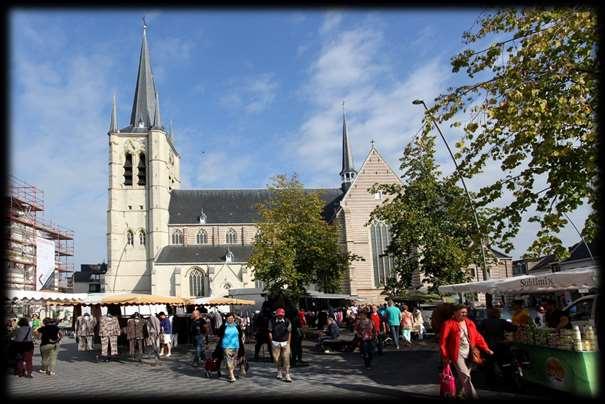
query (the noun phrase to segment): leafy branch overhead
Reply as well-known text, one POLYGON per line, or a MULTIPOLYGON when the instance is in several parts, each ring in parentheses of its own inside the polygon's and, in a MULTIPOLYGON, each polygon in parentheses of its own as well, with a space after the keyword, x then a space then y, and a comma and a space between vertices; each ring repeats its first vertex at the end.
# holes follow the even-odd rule
POLYGON ((472 82, 453 89, 438 97, 430 110, 440 122, 449 122, 451 127, 462 127, 465 136, 457 143, 457 157, 460 161, 460 171, 467 179, 476 176, 492 161, 498 162, 504 176, 478 191, 477 200, 478 206, 488 206, 499 200, 507 193, 513 195, 509 205, 492 211, 488 219, 495 224, 493 235, 509 252, 513 247, 511 241, 520 231, 524 214, 533 207, 537 213, 528 219, 540 226, 535 240, 528 251, 529 255, 539 256, 554 252, 561 259, 568 253, 557 235, 568 222, 564 215, 586 203, 593 209, 584 226, 583 235, 589 240, 594 239, 597 229, 598 186, 596 114, 598 102, 597 88, 600 65, 597 57, 598 35, 596 14, 592 9, 576 8, 548 8, 502 9, 481 19, 477 31, 463 33, 464 43, 470 47, 452 58, 453 72, 465 72, 472 82), (457 117, 470 114, 470 119, 464 123, 457 117), (478 45, 490 41, 489 47, 478 45))

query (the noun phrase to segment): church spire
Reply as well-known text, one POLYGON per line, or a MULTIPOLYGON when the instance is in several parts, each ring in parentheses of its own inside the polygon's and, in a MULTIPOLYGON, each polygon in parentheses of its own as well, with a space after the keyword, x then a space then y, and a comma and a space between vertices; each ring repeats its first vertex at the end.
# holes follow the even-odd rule
POLYGON ((353 162, 351 150, 349 144, 344 109, 344 101, 342 102, 343 110, 343 121, 342 144, 342 169, 340 173, 342 180, 342 186, 343 192, 347 190, 357 173, 354 167, 353 162))
POLYGON ((112 133, 118 132, 117 121, 117 120, 116 97, 114 93, 113 97, 112 106, 112 110, 110 122, 109 132, 112 133))
POLYGON ((156 105, 157 96, 156 95, 155 85, 152 74, 146 33, 147 29, 147 25, 143 18, 143 35, 139 62, 139 66, 130 123, 132 127, 136 128, 140 127, 149 129, 154 125, 155 119, 155 113, 158 109, 156 105))

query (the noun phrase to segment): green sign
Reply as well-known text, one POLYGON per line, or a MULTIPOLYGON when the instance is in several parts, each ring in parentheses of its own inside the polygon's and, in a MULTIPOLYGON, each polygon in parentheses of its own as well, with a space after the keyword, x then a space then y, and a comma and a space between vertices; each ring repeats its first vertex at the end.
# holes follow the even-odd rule
POLYGON ((598 396, 598 352, 579 352, 525 344, 515 343, 516 347, 526 352, 530 362, 529 367, 524 369, 524 377, 527 381, 545 386, 554 389, 563 391, 582 396, 598 396))

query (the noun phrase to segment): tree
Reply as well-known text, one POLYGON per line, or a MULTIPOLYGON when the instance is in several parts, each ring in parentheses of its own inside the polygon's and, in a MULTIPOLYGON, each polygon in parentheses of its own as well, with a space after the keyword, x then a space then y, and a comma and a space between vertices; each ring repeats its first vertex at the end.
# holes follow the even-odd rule
POLYGON ((476 199, 478 206, 492 206, 502 198, 504 192, 510 192, 513 200, 507 206, 492 210, 489 218, 495 225, 492 236, 509 252, 513 247, 511 240, 520 231, 523 215, 535 207, 535 213, 528 220, 539 224, 540 228, 528 252, 531 257, 552 253, 562 259, 569 253, 557 235, 567 223, 566 215, 586 202, 593 209, 584 226, 583 235, 588 241, 594 239, 597 231, 598 186, 596 115, 598 100, 597 85, 600 68, 597 56, 598 33, 596 13, 589 9, 576 7, 562 9, 544 8, 503 9, 479 19, 479 29, 463 33, 464 44, 470 46, 451 59, 453 72, 464 70, 473 82, 451 89, 437 98, 427 114, 434 114, 438 122, 451 122, 452 127, 463 126, 458 116, 472 113, 463 128, 465 137, 457 144, 457 158, 461 158, 460 173, 468 179, 480 173, 490 161, 498 162, 504 175, 479 191, 476 199), (492 42, 486 47, 479 45, 485 42, 492 42))
MULTIPOLYGON (((425 275, 425 282, 430 283, 429 291, 436 291, 439 285, 464 282, 470 279, 468 268, 474 265, 477 269, 481 264, 481 234, 489 230, 483 214, 479 212, 480 232, 476 227, 468 199, 463 189, 455 185, 456 177, 442 178, 434 160, 435 152, 435 138, 427 130, 419 137, 406 145, 401 162, 403 184, 376 184, 369 191, 373 193, 380 190, 386 195, 385 202, 376 208, 371 214, 370 221, 381 220, 390 226, 391 240, 386 252, 393 257, 395 273, 385 284, 385 294, 393 296, 405 295, 405 291, 411 287, 413 273, 420 271, 425 275)), ((429 129, 431 123, 425 120, 425 124, 429 129)))
POLYGON ((284 175, 273 177, 273 184, 268 187, 271 193, 270 201, 258 206, 261 218, 258 224, 258 231, 249 263, 254 269, 255 279, 263 281, 266 289, 274 296, 285 294, 294 301, 305 293, 308 285, 315 282, 323 291, 332 292, 336 291, 349 264, 356 257, 341 250, 338 240, 338 226, 326 222, 322 215, 325 203, 317 192, 306 192, 295 175, 290 178, 284 175))

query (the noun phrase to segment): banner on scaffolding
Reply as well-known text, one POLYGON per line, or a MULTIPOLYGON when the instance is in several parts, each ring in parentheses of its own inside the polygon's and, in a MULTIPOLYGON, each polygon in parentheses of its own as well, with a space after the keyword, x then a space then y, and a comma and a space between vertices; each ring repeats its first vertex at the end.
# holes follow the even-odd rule
POLYGON ((55 267, 55 245, 53 241, 38 237, 37 236, 36 245, 36 256, 37 260, 36 271, 36 290, 41 290, 45 285, 54 271, 55 267))

